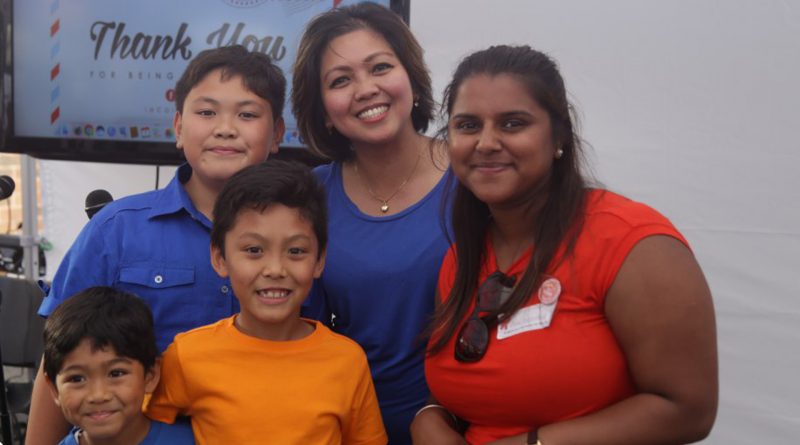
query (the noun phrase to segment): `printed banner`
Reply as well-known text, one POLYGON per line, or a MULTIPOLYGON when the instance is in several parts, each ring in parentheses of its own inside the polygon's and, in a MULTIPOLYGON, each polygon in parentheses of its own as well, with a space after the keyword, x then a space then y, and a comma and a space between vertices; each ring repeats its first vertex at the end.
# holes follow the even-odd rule
MULTIPOLYGON (((23 137, 94 138, 164 142, 174 141, 172 122, 175 110, 174 85, 191 58, 204 49, 236 44, 267 54, 281 67, 289 80, 301 33, 309 19, 336 6, 355 3, 359 0, 116 0, 26 0, 15 2, 13 14, 14 42, 14 109, 16 134, 23 137)), ((284 115, 287 131, 283 144, 289 146, 299 145, 295 121, 287 104, 284 115)), ((376 1, 388 7, 390 0, 376 1)))

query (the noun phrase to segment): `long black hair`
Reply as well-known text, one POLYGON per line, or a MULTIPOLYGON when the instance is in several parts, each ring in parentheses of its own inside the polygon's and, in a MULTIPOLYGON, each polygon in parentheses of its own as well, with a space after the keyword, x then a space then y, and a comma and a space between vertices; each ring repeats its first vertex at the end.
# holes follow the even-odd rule
MULTIPOLYGON (((583 157, 581 145, 563 81, 555 62, 545 54, 526 46, 508 46, 502 45, 475 52, 461 61, 444 93, 443 110, 450 116, 461 85, 469 78, 479 75, 511 75, 523 84, 532 98, 549 113, 556 148, 563 150, 563 154, 553 162, 552 171, 544 188, 546 196, 531 231, 535 248, 532 258, 514 291, 505 303, 489 316, 502 322, 524 305, 545 274, 571 253, 582 223, 582 215, 587 187, 581 167, 583 157)), ((452 221, 457 263, 456 274, 450 295, 434 314, 429 333, 434 333, 429 353, 434 354, 441 350, 455 333, 466 314, 478 284, 480 268, 484 260, 484 243, 491 221, 491 214, 487 205, 476 197, 467 187, 460 183, 455 188, 453 199, 452 221)), ((440 136, 447 138, 447 126, 440 130, 440 136)))

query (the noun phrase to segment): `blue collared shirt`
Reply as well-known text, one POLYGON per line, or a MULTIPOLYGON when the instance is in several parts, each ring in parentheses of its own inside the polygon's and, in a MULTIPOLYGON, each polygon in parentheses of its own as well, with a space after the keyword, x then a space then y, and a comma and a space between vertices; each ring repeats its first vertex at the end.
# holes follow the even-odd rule
POLYGON ((50 289, 39 310, 39 314, 46 317, 65 299, 87 287, 105 285, 135 294, 144 299, 153 311, 158 348, 163 351, 177 333, 214 322, 237 313, 239 308, 228 279, 220 278, 211 266, 209 253, 211 221, 197 210, 182 185, 192 174, 191 168, 184 163, 166 188, 126 197, 108 204, 87 223, 61 262, 50 289))

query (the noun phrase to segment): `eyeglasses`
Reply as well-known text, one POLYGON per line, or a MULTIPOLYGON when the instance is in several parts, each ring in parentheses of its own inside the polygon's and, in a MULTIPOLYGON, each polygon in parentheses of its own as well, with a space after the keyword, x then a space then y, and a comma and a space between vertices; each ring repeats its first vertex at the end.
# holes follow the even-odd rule
POLYGON ((489 316, 479 317, 480 312, 493 311, 499 308, 512 291, 515 283, 515 277, 506 275, 499 270, 490 275, 479 287, 477 293, 477 301, 473 313, 460 330, 455 345, 455 357, 458 362, 476 362, 482 359, 488 349, 489 341, 489 316))

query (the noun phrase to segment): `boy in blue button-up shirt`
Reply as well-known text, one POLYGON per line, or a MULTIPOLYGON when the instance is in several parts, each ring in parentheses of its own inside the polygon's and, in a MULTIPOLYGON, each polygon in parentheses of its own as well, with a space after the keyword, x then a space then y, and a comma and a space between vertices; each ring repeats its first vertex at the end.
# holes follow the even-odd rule
MULTIPOLYGON (((187 159, 166 188, 127 197, 109 204, 96 214, 84 228, 64 258, 54 278, 52 286, 39 311, 40 315, 47 316, 67 297, 87 287, 105 285, 136 294, 147 302, 153 312, 158 346, 162 351, 177 333, 210 323, 238 312, 238 305, 227 280, 219 277, 211 267, 209 253, 211 214, 216 197, 227 179, 243 168, 263 161, 277 151, 284 132, 282 113, 285 100, 286 81, 280 69, 264 54, 247 52, 241 45, 202 51, 192 61, 176 85, 176 112, 174 122, 177 145, 187 159)), ((69 426, 48 395, 41 370, 34 385, 26 444, 32 445, 52 445, 66 434, 69 426)))

